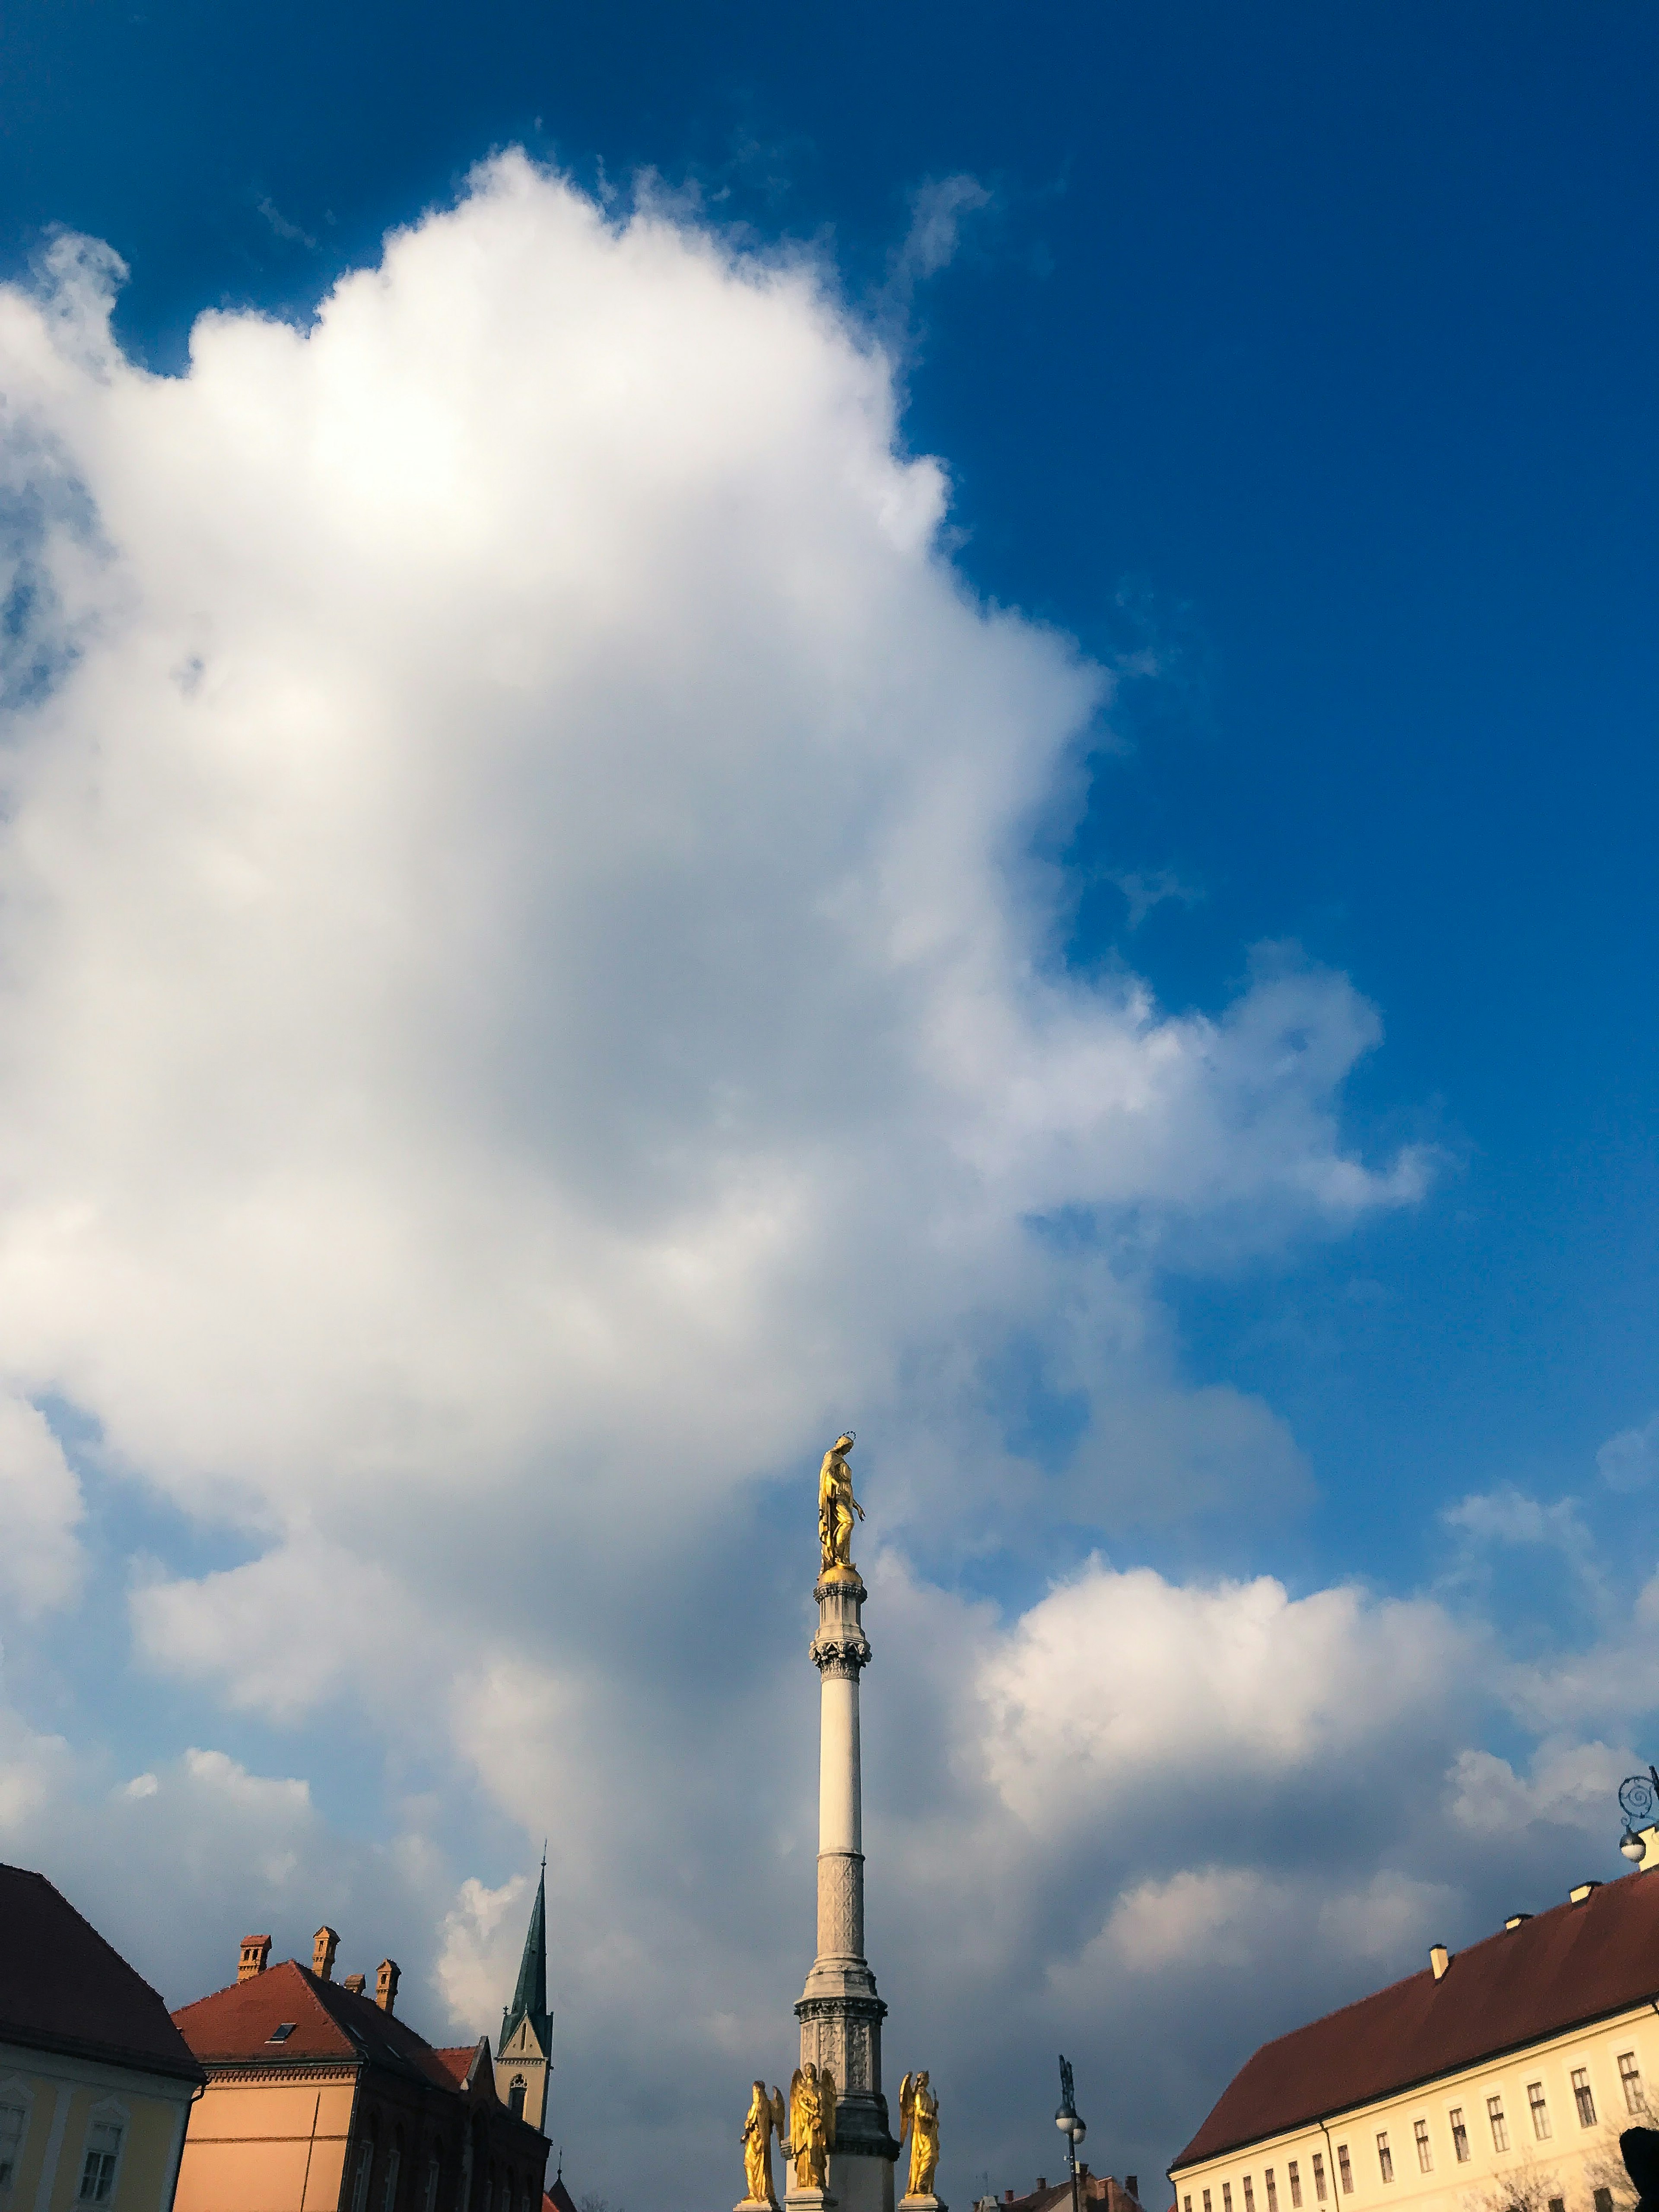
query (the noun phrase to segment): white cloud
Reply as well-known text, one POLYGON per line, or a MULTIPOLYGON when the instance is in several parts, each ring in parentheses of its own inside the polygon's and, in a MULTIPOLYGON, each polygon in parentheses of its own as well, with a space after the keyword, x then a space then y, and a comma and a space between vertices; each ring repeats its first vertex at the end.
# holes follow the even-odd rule
POLYGON ((1601 1446, 1596 1454, 1597 1467, 1607 1486, 1617 1492, 1631 1492, 1645 1486, 1659 1471, 1659 1413, 1655 1413, 1644 1424, 1620 1432, 1601 1446))
POLYGON ((13 1395, 0 1394, 0 1592, 10 1597, 22 1617, 27 1619, 68 1602, 79 1586, 83 1562, 76 1531, 84 1516, 80 1486, 45 1418, 34 1406, 13 1395))
MULTIPOLYGON (((599 2185, 608 2142, 626 2141, 635 2188, 728 2168, 727 2081, 785 2049, 811 1923, 814 1699, 796 1578, 752 1504, 761 1481, 811 1468, 837 1420, 859 1422, 880 1578, 871 1819, 890 1874, 871 1902, 883 1978, 961 2072, 1009 2057, 1056 1962, 1076 1957, 1133 1885, 1200 1876, 1213 1852, 1154 1853, 1188 1760, 1256 1788, 1253 1814, 1418 1730, 1444 1773, 1468 1648, 1437 1607, 1090 1569, 1007 1632, 921 1578, 951 1549, 1042 1544, 1054 1525, 1282 1508, 1309 1480, 1286 1424, 1241 1392, 1188 1389, 1145 1285, 1149 1267, 1273 1249, 1418 1196, 1426 1156, 1363 1161, 1342 1134, 1341 1086, 1381 1024, 1346 979, 1267 947, 1230 1006, 1171 1013, 1133 975, 1090 983, 1060 961, 1060 887, 1030 857, 1032 824, 1060 809, 1109 685, 1061 636, 976 601, 947 558, 944 469, 902 451, 890 365, 808 260, 744 256, 665 209, 618 221, 513 155, 338 286, 306 331, 240 313, 204 317, 182 379, 140 371, 110 337, 108 251, 59 239, 40 295, 0 289, 0 382, 32 617, 11 665, 0 829, 0 1343, 13 1403, 52 1391, 89 1423, 100 1474, 259 1555, 209 1571, 181 1547, 133 1583, 139 1656, 221 1707, 318 1733, 280 1777, 229 1751, 128 1752, 117 1769, 25 1733, 0 1777, 0 1815, 98 1893, 112 1934, 181 1996, 228 1972, 237 1934, 268 1923, 301 1956, 319 1919, 434 1972, 443 2003, 471 2008, 517 1945, 501 1869, 550 1832, 566 2100, 599 2185), (1006 1370, 1031 1343, 1079 1439, 1057 1472, 1014 1445, 1006 1370), (1011 1979, 1003 2045, 969 2052, 969 1967, 1011 1979), (411 1809, 392 1843, 361 1844, 345 1813, 383 1789, 411 1809), (678 2082, 687 2110, 642 2131, 624 2092, 635 2075, 678 2082), (316 1717, 372 1728, 386 1769, 316 1717)), ((36 1588, 70 1588, 71 1497, 54 1475, 36 1588)), ((1350 1889, 1389 1871, 1351 1848, 1350 1889)), ((1066 2001, 1106 2018, 1086 1975, 1066 2001)))

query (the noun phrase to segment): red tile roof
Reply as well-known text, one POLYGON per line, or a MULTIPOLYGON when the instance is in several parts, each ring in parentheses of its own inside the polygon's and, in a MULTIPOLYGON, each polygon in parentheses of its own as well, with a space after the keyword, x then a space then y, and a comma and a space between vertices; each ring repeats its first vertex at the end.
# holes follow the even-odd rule
POLYGON ((201 2081, 202 2072, 167 2014, 164 2001, 41 1874, 0 1864, 0 2040, 131 2066, 191 2081, 201 2081))
MULTIPOLYGON (((452 2051, 437 2051, 406 2022, 382 2010, 373 1997, 320 1977, 290 1960, 184 2007, 173 2016, 178 2030, 196 2057, 207 2065, 284 2065, 301 2062, 367 2060, 453 2091, 465 2087, 478 2046, 452 2051), (281 2042, 271 2041, 273 2030, 289 2022, 293 2032, 281 2042)), ((493 2070, 480 2069, 489 2081, 489 2101, 495 2100, 493 2070)))
POLYGON ((1581 1905, 1562 1904, 1455 1954, 1441 1980, 1425 1970, 1261 2047, 1234 2078, 1197 2133, 1173 2163, 1172 2172, 1359 2106, 1659 1997, 1659 1881, 1642 1871, 1596 1887, 1581 1905))

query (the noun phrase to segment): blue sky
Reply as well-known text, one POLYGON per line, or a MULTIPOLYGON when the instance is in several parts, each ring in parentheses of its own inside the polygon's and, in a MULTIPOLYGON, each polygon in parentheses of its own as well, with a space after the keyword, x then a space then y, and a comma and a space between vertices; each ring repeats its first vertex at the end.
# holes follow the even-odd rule
MULTIPOLYGON (((1161 2166, 1255 2041, 1407 1969, 1429 1938, 1462 1939, 1611 1846, 1609 1778, 1655 1741, 1650 1489, 1659 1466, 1654 747, 1658 27, 1620 5, 604 9, 21 6, 0 24, 0 270, 65 360, 56 383, 20 304, 4 333, 9 560, 20 565, 9 636, 58 670, 12 698, 0 1376, 11 1479, 63 1501, 5 1621, 15 1855, 59 1863, 179 2000, 199 1993, 243 1919, 384 1910, 436 2030, 479 2008, 517 1941, 512 1881, 576 1790, 608 1797, 551 1861, 560 1912, 690 1941, 643 1838, 637 1771, 696 1729, 797 1729, 793 1481, 852 1418, 886 1564, 872 1691, 921 1700, 951 1782, 872 1713, 873 1829, 890 1843, 890 1970, 983 2116, 949 2191, 1027 2185, 1025 2041, 1090 2037, 1125 2110, 1101 2159, 1161 2166), (1099 1604, 1103 1711, 1121 1657, 1110 1625, 1222 1649, 1274 1577, 1316 1626, 1334 1685, 1369 1653, 1419 1686, 1395 1705, 1311 1713, 1289 1762, 1242 1780, 1200 1684, 1169 1687, 1164 1762, 1107 1728, 1102 1805, 1140 1793, 1133 1829, 1090 1847, 1044 1808, 1060 1790, 1067 1607, 1099 1604), (969 2037, 947 1990, 928 1992, 916 1900, 949 1807, 976 1880, 1022 1899, 1006 1948, 980 1962, 1006 2021, 969 2037), (87 1839, 125 1777, 118 1817, 222 1839, 212 1911, 152 1923, 117 1861, 87 1839), (1243 1951, 1223 1993, 1204 1980, 1299 1884, 1366 1900, 1370 1935, 1297 1978, 1243 1951), (757 1581, 753 1646, 683 1680, 678 1558, 757 1581), (1202 2051, 1127 2038, 1101 1960, 1206 1994, 1202 2051), (562 286, 606 332, 606 375, 653 395, 614 433, 565 375, 562 286), (628 648, 555 677, 536 658, 607 563, 628 648), (387 282, 385 329, 352 291, 311 358, 259 337, 261 316, 309 328, 391 228, 413 257, 387 282), (613 1524, 678 1510, 653 1487, 672 1459, 724 1500, 659 1557, 617 1552, 613 1524), (1183 1857, 1182 1762, 1238 1793, 1238 1864, 1183 1857), (921 994, 858 935, 897 872, 893 942, 979 947, 921 994), (618 234, 640 207, 678 244, 604 265, 569 209, 595 200, 618 234), (1170 1077, 1141 1140, 1091 1126, 1078 1099, 1170 1077), (568 179, 569 203, 467 178, 509 147, 568 179), (743 452, 720 396, 750 371, 767 432, 743 452), (522 732, 603 729, 611 774, 522 732), (224 720, 161 741, 202 671, 224 720), (837 504, 852 471, 885 486, 874 537, 837 504), (454 367, 434 297, 494 336, 454 367), (768 597, 792 559, 815 578, 815 612, 768 597), (730 255, 743 280, 705 298, 688 271, 730 255)), ((572 2101, 600 2115, 620 2055, 740 2088, 769 2004, 788 2023, 793 1789, 785 1757, 768 1784, 763 1868, 685 1775, 687 1851, 735 1869, 712 1923, 732 1935, 727 2027, 685 2023, 682 2045, 602 1945, 555 1966, 572 2101)), ((601 2118, 570 2123, 586 2170, 635 2209, 676 2171, 668 2142, 618 2160, 601 2118)))

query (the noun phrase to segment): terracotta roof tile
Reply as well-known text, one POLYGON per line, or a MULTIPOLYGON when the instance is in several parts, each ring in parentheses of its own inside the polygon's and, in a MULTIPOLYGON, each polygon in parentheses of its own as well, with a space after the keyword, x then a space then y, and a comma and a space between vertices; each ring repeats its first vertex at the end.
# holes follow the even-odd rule
POLYGON ((202 2072, 169 2017, 163 2000, 46 1878, 38 1873, 0 1864, 0 2038, 16 2043, 103 2059, 196 2081, 202 2072))
POLYGON ((1457 1954, 1439 1981, 1429 1968, 1261 2047, 1234 2078, 1197 2133, 1175 2161, 1171 2172, 1364 2104, 1659 1997, 1659 1880, 1637 1872, 1596 1888, 1580 1904, 1558 1905, 1457 1954))

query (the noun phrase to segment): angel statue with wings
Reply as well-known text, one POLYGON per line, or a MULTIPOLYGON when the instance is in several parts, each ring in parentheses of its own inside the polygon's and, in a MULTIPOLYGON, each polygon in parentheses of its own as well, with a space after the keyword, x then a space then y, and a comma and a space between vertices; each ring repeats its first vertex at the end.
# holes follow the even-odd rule
POLYGON ((927 2070, 904 2075, 900 2089, 901 2146, 908 2134, 910 2144, 907 2199, 931 2198, 939 2153, 938 2102, 930 2087, 927 2070))
POLYGON ((823 2191, 827 2186, 828 2156, 836 2142, 836 2093, 834 2079, 828 2069, 819 2069, 810 2060, 793 2074, 790 2093, 790 2130, 787 2148, 795 2162, 796 2189, 823 2191))
POLYGON ((850 1546, 854 1518, 863 1519, 863 1511, 854 1493, 851 1474, 845 1455, 855 1444, 854 1432, 844 1431, 821 1462, 819 1495, 819 1526, 823 1574, 850 1566, 850 1546))
POLYGON ((742 2133, 747 2203, 771 2207, 773 2212, 780 2212, 772 2174, 771 2137, 775 2131, 781 2143, 787 2144, 788 2135, 787 2118, 782 2092, 775 2087, 769 2098, 763 2081, 757 2080, 752 2086, 751 2102, 742 2133))

